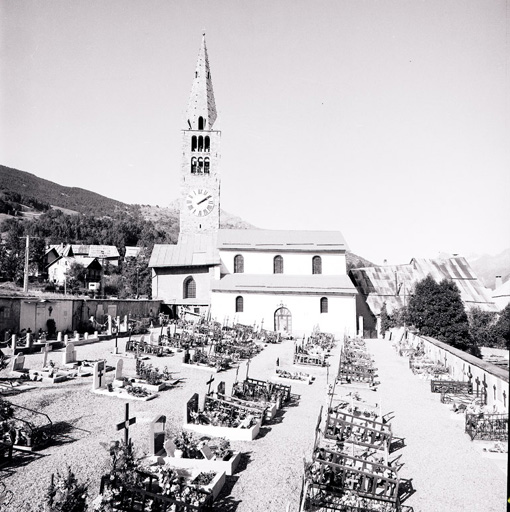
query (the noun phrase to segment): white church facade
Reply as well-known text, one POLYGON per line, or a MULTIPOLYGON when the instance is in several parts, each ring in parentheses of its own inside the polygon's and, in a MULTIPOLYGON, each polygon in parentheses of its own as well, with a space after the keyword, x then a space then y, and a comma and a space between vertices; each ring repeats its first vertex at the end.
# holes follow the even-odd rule
POLYGON ((304 231, 220 229, 220 199, 219 148, 220 132, 213 129, 216 113, 212 82, 204 36, 200 50, 187 113, 187 125, 183 132, 183 157, 181 174, 180 236, 176 245, 155 245, 149 264, 152 270, 152 294, 154 299, 160 299, 176 317, 186 311, 207 316, 222 323, 255 325, 297 336, 309 334, 316 325, 324 332, 332 332, 339 336, 356 333, 356 290, 346 272, 346 242, 339 231, 304 231))

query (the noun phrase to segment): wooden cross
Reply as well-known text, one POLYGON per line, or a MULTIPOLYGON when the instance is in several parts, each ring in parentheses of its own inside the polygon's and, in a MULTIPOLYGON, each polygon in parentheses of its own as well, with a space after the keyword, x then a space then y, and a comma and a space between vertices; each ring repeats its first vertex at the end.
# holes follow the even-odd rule
POLYGON ((208 390, 207 394, 209 395, 210 393, 210 389, 211 385, 214 381, 215 380, 213 375, 212 374, 210 378, 206 383, 208 386, 208 390))
POLYGON ((129 403, 125 403, 125 420, 117 425, 116 427, 117 431, 124 429, 125 431, 125 443, 126 445, 130 442, 129 437, 129 426, 135 423, 136 423, 136 417, 130 418, 129 417, 129 403))

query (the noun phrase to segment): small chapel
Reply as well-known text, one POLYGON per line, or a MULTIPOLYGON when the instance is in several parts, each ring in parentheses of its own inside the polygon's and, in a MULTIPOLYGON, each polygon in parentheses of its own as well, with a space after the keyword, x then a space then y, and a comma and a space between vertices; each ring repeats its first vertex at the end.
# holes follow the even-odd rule
POLYGON ((182 132, 182 159, 180 183, 180 232, 177 244, 155 244, 149 263, 152 273, 152 298, 163 301, 164 308, 175 318, 188 314, 206 317, 228 325, 238 324, 253 325, 290 336, 301 336, 310 333, 314 327, 339 336, 356 334, 356 301, 357 291, 347 274, 346 263, 347 244, 339 231, 317 231, 246 229, 220 229, 220 131, 213 129, 217 114, 205 38, 203 34, 186 115, 186 124, 182 132))

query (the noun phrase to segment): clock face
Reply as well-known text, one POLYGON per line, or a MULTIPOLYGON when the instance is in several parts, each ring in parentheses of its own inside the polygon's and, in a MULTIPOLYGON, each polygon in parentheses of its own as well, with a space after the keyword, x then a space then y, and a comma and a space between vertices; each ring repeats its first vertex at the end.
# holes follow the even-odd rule
POLYGON ((209 191, 205 189, 195 189, 190 191, 186 197, 186 205, 191 212, 198 217, 202 217, 207 215, 211 213, 214 207, 215 203, 213 195, 209 191))

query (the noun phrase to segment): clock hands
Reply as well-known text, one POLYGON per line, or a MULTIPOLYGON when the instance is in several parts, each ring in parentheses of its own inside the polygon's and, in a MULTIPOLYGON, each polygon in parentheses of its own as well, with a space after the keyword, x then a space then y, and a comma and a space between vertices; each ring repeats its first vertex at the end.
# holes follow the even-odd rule
POLYGON ((203 203, 212 197, 213 196, 209 195, 197 203, 197 206, 203 203))

